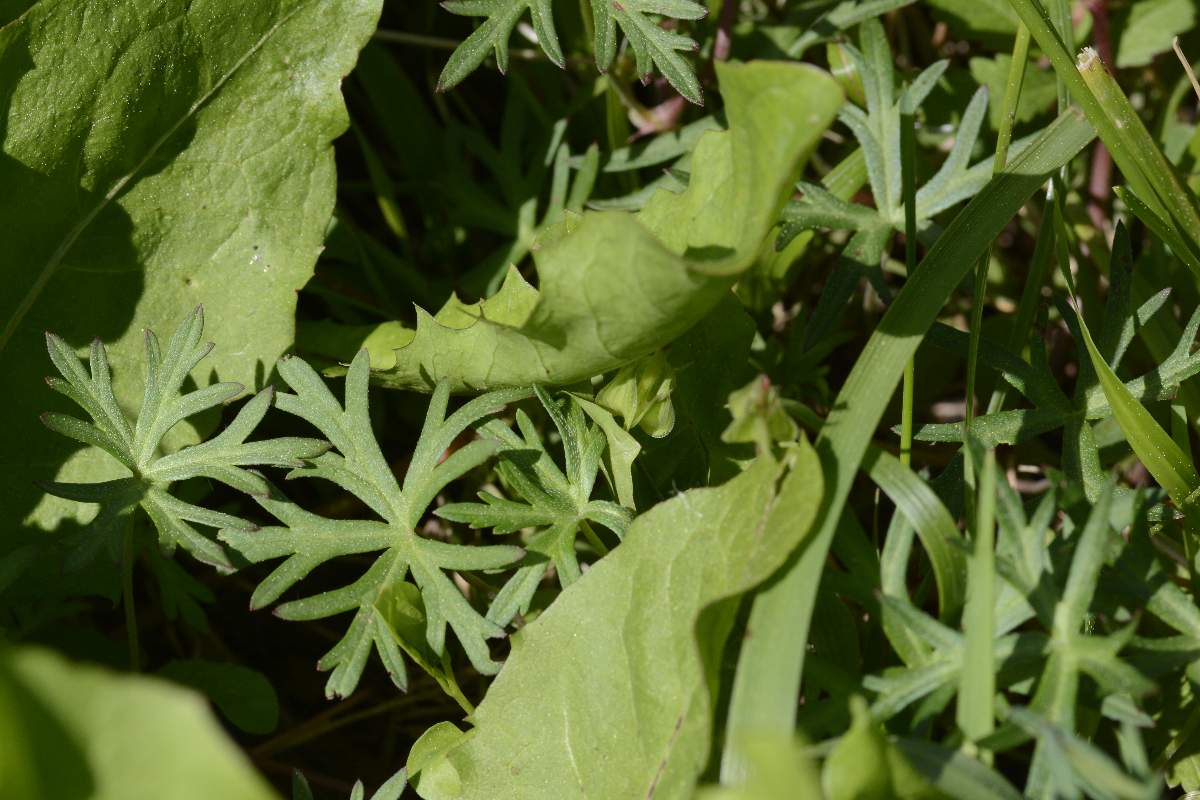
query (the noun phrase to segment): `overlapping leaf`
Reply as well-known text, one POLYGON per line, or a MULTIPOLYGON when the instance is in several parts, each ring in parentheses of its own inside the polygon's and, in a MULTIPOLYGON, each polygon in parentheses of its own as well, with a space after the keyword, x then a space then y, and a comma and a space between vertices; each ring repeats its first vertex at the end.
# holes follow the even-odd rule
POLYGON ((427 798, 492 798, 509 794, 527 798, 685 796, 691 791, 705 763, 711 737, 713 656, 722 651, 732 623, 733 606, 713 603, 746 590, 769 576, 804 537, 820 500, 820 468, 812 448, 801 445, 791 469, 766 457, 722 487, 686 491, 635 519, 623 543, 562 594, 551 607, 514 637, 512 656, 471 719, 474 729, 464 735, 448 724, 427 734, 441 739, 421 770, 408 767, 420 794, 427 798), (603 760, 581 754, 605 752, 603 760))
MULTIPOLYGON (((142 329, 167 330, 200 302, 226 346, 206 364, 223 380, 261 386, 262 370, 292 344, 296 292, 311 276, 336 194, 332 141, 348 124, 338 85, 374 28, 381 0, 283 0, 249 5, 228 0, 197 4, 183 0, 113 0, 100 7, 89 0, 56 0, 34 4, 0 33, 0 82, 6 87, 0 107, 0 173, 4 291, 0 293, 0 416, 12 422, 6 451, 0 458, 0 510, 6 530, 24 524, 52 530, 64 516, 85 523, 87 509, 39 493, 30 472, 70 482, 117 479, 120 469, 100 453, 54 437, 33 423, 45 400, 30 389, 44 372, 39 339, 49 327, 75 347, 98 335, 108 344, 115 400, 128 410, 138 404, 142 329)), ((186 422, 167 437, 170 449, 199 441, 199 431, 186 422)))
POLYGON ((717 65, 730 126, 727 132, 706 134, 697 146, 690 186, 680 195, 659 191, 641 213, 589 212, 568 219, 546 236, 534 256, 539 278, 538 290, 511 274, 496 297, 469 307, 455 301, 435 317, 419 310, 416 333, 390 326, 391 333, 371 340, 375 380, 387 386, 429 389, 444 377, 456 392, 522 385, 563 385, 610 370, 656 350, 684 332, 716 305, 728 291, 734 277, 753 263, 798 169, 841 104, 843 95, 829 75, 805 65, 760 62, 717 65))
POLYGON ((71 348, 53 333, 46 336, 50 357, 62 377, 46 379, 50 387, 78 404, 92 420, 88 423, 63 413, 44 413, 41 421, 53 431, 106 452, 130 475, 100 483, 42 483, 47 492, 74 501, 100 506, 72 560, 78 565, 106 546, 114 559, 139 506, 155 525, 162 550, 169 555, 179 545, 201 561, 228 571, 233 566, 222 547, 193 528, 193 523, 211 527, 256 528, 248 521, 181 500, 170 492, 172 483, 198 477, 213 479, 245 492, 259 494, 268 491, 263 478, 243 468, 250 465, 299 466, 328 449, 327 442, 296 437, 252 442, 246 441, 271 405, 273 390, 265 389, 248 402, 225 430, 206 442, 164 456, 161 441, 174 428, 189 417, 230 400, 244 390, 240 384, 225 382, 182 393, 182 388, 190 373, 213 348, 212 343, 202 344, 203 312, 199 306, 175 331, 164 354, 155 333, 145 331, 146 375, 143 400, 136 423, 132 425, 116 401, 106 347, 98 339, 91 344, 89 373, 71 348))
POLYGON ((530 393, 524 389, 510 389, 482 395, 448 416, 449 386, 441 382, 433 394, 419 440, 402 483, 397 482, 374 437, 368 411, 369 355, 361 350, 347 373, 344 405, 339 403, 310 365, 295 357, 280 362, 279 373, 296 394, 280 394, 278 407, 308 421, 330 439, 337 451, 324 454, 291 476, 329 479, 362 501, 380 520, 332 520, 307 512, 278 493, 256 498, 281 524, 252 531, 227 528, 219 536, 252 562, 287 559, 260 583, 251 600, 252 609, 269 605, 325 561, 349 555, 380 553, 361 577, 345 587, 279 605, 275 614, 289 620, 315 620, 353 610, 354 616, 345 635, 319 662, 320 669, 333 670, 326 688, 330 697, 347 696, 355 689, 372 650, 377 652, 397 686, 406 688, 407 673, 396 634, 380 607, 393 587, 410 575, 420 591, 426 621, 424 643, 439 657, 445 652, 446 626, 453 630, 476 670, 493 675, 500 667, 489 655, 487 639, 503 635, 503 628, 479 614, 447 573, 451 571, 486 570, 509 566, 525 555, 520 547, 505 545, 480 547, 460 545, 421 536, 415 528, 440 490, 449 482, 488 459, 500 448, 495 442, 477 439, 442 459, 458 437, 473 424, 530 393))
MULTIPOLYGON (((941 60, 927 68, 901 91, 897 91, 892 54, 881 24, 872 18, 860 26, 860 49, 848 44, 840 45, 861 83, 866 109, 847 103, 838 118, 852 131, 863 152, 875 208, 851 202, 823 186, 801 181, 796 187, 801 196, 784 206, 776 249, 783 250, 802 232, 816 228, 853 231, 852 235, 823 290, 805 336, 805 349, 813 346, 830 332, 861 278, 867 277, 882 296, 889 296, 880 265, 894 231, 904 231, 905 213, 901 195, 901 119, 912 116, 937 84, 949 63, 941 60)), ((971 167, 970 161, 988 105, 987 89, 979 88, 964 111, 950 151, 938 171, 916 192, 916 218, 919 231, 930 227, 932 217, 977 194, 992 175, 988 159, 971 167)))
MULTIPOLYGON (((702 90, 695 72, 679 51, 690 52, 699 49, 695 41, 660 25, 657 19, 698 20, 707 14, 705 6, 692 0, 626 0, 618 4, 605 0, 589 0, 595 35, 594 45, 596 64, 601 72, 607 71, 616 57, 619 29, 624 35, 635 55, 638 74, 648 79, 655 66, 681 94, 693 103, 703 104, 702 90)), ((484 22, 456 48, 444 68, 438 82, 439 91, 450 89, 479 67, 490 52, 494 53, 499 70, 504 74, 508 65, 508 41, 518 22, 528 10, 539 46, 551 61, 562 68, 565 62, 555 25, 551 0, 451 0, 442 5, 453 14, 484 18, 484 22)))
MULTIPOLYGON (((538 398, 554 423, 563 445, 566 474, 554 462, 528 416, 519 409, 516 416, 517 433, 496 419, 481 427, 483 438, 496 441, 503 449, 497 472, 523 503, 483 492, 479 495, 483 503, 458 503, 441 506, 436 513, 447 520, 468 523, 474 528, 491 528, 495 534, 510 534, 525 528, 537 529, 526 546, 528 563, 518 569, 489 607, 488 619, 504 627, 518 613, 525 613, 549 566, 553 565, 564 590, 581 576, 575 544, 581 529, 595 522, 623 537, 632 517, 630 510, 609 501, 591 499, 607 438, 599 426, 589 425, 579 401, 569 397, 566 413, 544 390, 534 388, 538 398)), ((596 537, 588 528, 589 539, 596 537)))

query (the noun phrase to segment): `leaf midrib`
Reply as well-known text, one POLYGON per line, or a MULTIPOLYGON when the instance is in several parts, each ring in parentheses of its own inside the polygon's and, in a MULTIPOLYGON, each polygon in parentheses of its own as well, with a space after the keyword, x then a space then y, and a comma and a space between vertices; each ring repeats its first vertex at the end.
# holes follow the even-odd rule
POLYGON ((221 91, 240 69, 262 49, 273 36, 309 3, 301 3, 277 21, 251 46, 213 86, 193 103, 184 114, 159 137, 132 170, 116 180, 98 203, 76 223, 63 239, 39 271, 37 277, 0 333, 0 355, 2 355, 8 343, 51 279, 58 271, 67 253, 89 225, 125 188, 188 120, 221 91))

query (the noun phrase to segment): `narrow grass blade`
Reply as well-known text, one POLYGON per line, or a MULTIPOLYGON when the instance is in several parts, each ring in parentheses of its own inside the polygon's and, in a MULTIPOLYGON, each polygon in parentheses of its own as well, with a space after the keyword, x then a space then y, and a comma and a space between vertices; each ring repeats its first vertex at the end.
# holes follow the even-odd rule
POLYGON ((1082 109, 1138 197, 1161 219, 1174 221, 1185 232, 1196 251, 1200 252, 1196 239, 1200 234, 1200 218, 1193 195, 1184 186, 1110 73, 1093 50, 1084 48, 1077 63, 1055 30, 1043 6, 1036 0, 1008 0, 1011 6, 1051 61, 1058 76, 1070 91, 1071 96, 1082 109))
POLYGON ((974 551, 969 564, 967 602, 963 617, 965 644, 964 661, 959 684, 957 722, 964 735, 973 741, 982 739, 994 730, 993 702, 996 689, 996 673, 993 655, 995 593, 995 537, 996 463, 995 450, 988 450, 984 456, 977 483, 978 491, 976 505, 977 518, 974 534, 974 551))
POLYGON ((1050 176, 1094 138, 1093 128, 1077 110, 1069 110, 1059 117, 956 217, 897 296, 853 368, 817 441, 826 477, 826 488, 814 535, 766 593, 754 600, 755 639, 799 641, 784 660, 773 656, 769 662, 744 652, 739 661, 736 681, 747 689, 731 702, 730 719, 736 719, 743 704, 778 708, 772 723, 789 732, 794 729, 796 701, 813 607, 827 554, 853 480, 905 366, 948 297, 993 238, 1026 201, 1050 176), (754 679, 762 674, 772 678, 766 684, 754 679))
POLYGON ((1138 401, 1105 361, 1098 350, 1082 316, 1076 307, 1076 314, 1085 347, 1102 389, 1127 440, 1135 453, 1158 483, 1165 489, 1179 508, 1186 510, 1189 496, 1200 486, 1200 477, 1191 461, 1179 446, 1138 401))

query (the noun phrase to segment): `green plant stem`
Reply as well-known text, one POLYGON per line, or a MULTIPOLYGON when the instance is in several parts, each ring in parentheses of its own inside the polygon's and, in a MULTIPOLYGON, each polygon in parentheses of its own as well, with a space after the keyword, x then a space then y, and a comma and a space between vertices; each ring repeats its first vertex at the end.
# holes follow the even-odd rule
POLYGON ((608 555, 609 550, 587 520, 581 520, 580 525, 582 532, 587 540, 601 557, 608 555))
MULTIPOLYGON (((915 121, 913 108, 902 108, 900 122, 901 144, 901 172, 902 194, 905 212, 905 238, 906 278, 911 279, 917 266, 916 249, 917 238, 916 187, 915 121)), ((910 357, 905 366, 902 384, 902 402, 900 460, 906 466, 910 465, 913 435, 913 411, 915 376, 915 361, 910 357)))
POLYGON ((589 47, 592 47, 595 37, 595 27, 594 18, 591 5, 591 0, 579 0, 580 13, 584 28, 585 37, 589 47))
MULTIPOLYGON (((973 550, 968 569, 967 600, 963 617, 964 639, 964 666, 960 677, 957 721, 960 728, 971 741, 977 742, 992 733, 995 728, 993 705, 996 687, 994 656, 995 567, 994 562, 996 482, 995 450, 988 450, 985 454, 978 482, 973 550)), ((985 751, 979 754, 984 763, 991 763, 991 752, 985 751)))
POLYGON ((1000 176, 989 183, 947 227, 893 301, 848 376, 816 441, 825 477, 825 491, 819 515, 806 541, 773 581, 754 598, 755 640, 789 642, 778 654, 740 654, 735 681, 746 689, 730 701, 728 732, 736 732, 738 721, 757 732, 791 734, 795 731, 797 701, 817 591, 827 567, 828 552, 843 515, 850 490, 878 424, 901 379, 903 370, 951 293, 989 243, 1026 201, 1058 168, 1094 139, 1094 132, 1077 111, 1068 111, 1051 124, 1000 176))
MULTIPOLYGON (((1047 0, 1049 8, 1049 16, 1055 32, 1068 52, 1075 52, 1074 31, 1071 16, 1071 0, 1047 0)), ((1060 74, 1056 76, 1057 100, 1057 109, 1060 114, 1070 103, 1071 98, 1069 88, 1063 76, 1060 74)))
POLYGON ((1164 156, 1123 94, 1097 56, 1088 50, 1083 53, 1078 64, 1052 24, 1045 10, 1037 0, 1009 0, 1010 4, 1054 67, 1057 74, 1094 127, 1133 190, 1156 213, 1165 220, 1175 219, 1192 240, 1200 229, 1200 215, 1189 192, 1185 190, 1164 156))
POLYGON ((998 132, 994 165, 998 167, 993 172, 1003 169, 1006 164, 1014 128, 1027 65, 1030 40, 1030 32, 1024 24, 1019 24, 1012 52, 1009 72, 1007 76, 1001 125, 998 132))
MULTIPOLYGON (((1028 28, 1021 23, 1016 33, 1003 101, 1003 110, 993 163, 993 177, 1005 168, 1024 79, 1030 39, 1028 28)), ((990 251, 985 251, 977 264, 969 329, 970 333, 967 368, 964 416, 964 441, 968 441, 975 410, 975 388, 977 376, 979 343, 982 331, 982 316, 986 293, 990 251)))
POLYGON ((123 536, 123 550, 121 568, 122 590, 122 603, 126 630, 130 669, 134 672, 140 672, 141 666, 140 646, 134 594, 133 573, 136 558, 135 537, 135 523, 132 514, 123 536))

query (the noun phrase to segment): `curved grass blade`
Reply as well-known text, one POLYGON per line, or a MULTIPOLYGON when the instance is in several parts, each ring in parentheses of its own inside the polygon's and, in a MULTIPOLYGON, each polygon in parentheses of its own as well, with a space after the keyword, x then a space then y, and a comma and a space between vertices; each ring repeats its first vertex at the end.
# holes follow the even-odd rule
MULTIPOLYGON (((775 613, 760 619, 755 637, 778 637, 807 642, 812 611, 826 556, 856 473, 906 364, 947 298, 1000 230, 1038 188, 1095 137, 1092 127, 1078 110, 1068 109, 982 190, 947 228, 894 301, 853 368, 818 439, 818 450, 823 460, 827 488, 816 531, 770 590, 788 598, 775 613)), ((795 723, 796 690, 804 667, 804 647, 791 652, 789 663, 740 658, 737 680, 750 688, 731 702, 730 719, 737 719, 743 703, 762 706, 773 702, 780 711, 768 724, 791 731, 795 723), (779 672, 769 684, 759 684, 749 678, 767 672, 779 672)), ((734 764, 722 764, 722 771, 738 769, 734 764)))

